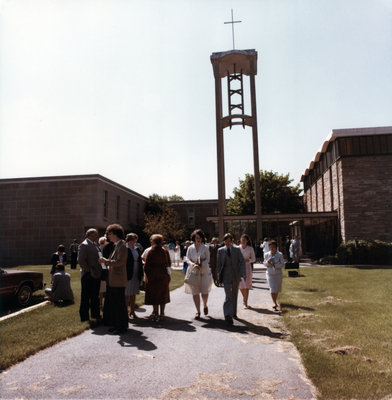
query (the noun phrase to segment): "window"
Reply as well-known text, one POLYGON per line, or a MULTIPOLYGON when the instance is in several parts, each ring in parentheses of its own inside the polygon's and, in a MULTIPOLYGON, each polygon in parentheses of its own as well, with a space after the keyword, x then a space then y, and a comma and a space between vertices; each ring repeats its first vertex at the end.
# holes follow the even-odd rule
POLYGON ((120 216, 120 196, 117 196, 116 201, 116 219, 119 220, 120 216))
POLYGON ((104 218, 107 218, 108 216, 108 191, 104 191, 104 218))

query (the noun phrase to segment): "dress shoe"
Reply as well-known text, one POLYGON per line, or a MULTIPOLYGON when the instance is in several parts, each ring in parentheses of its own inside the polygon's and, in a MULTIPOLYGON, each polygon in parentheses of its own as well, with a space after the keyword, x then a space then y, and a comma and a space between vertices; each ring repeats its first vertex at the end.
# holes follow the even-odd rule
POLYGON ((233 325, 233 318, 229 316, 227 316, 226 315, 225 320, 228 325, 233 325))

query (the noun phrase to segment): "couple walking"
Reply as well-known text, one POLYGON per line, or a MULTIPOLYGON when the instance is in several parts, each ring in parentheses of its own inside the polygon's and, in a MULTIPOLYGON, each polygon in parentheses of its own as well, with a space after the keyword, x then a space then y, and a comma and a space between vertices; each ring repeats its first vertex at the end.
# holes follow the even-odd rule
MULTIPOLYGON (((224 246, 218 249, 216 272, 216 280, 223 285, 225 292, 225 300, 223 306, 223 310, 225 319, 228 324, 233 324, 233 318, 237 318, 237 305, 238 291, 241 279, 246 277, 246 270, 244 258, 239 248, 233 245, 233 236, 228 232, 224 237, 224 246)), ((191 239, 195 243, 189 247, 187 253, 188 268, 186 280, 195 268, 199 273, 199 278, 197 283, 185 283, 185 292, 193 295, 193 299, 196 309, 195 319, 199 318, 201 314, 200 309, 201 304, 200 297, 203 302, 203 309, 204 315, 208 315, 208 295, 211 289, 213 281, 211 271, 209 267, 210 255, 208 247, 205 244, 205 236, 203 231, 199 229, 192 233, 191 239)))

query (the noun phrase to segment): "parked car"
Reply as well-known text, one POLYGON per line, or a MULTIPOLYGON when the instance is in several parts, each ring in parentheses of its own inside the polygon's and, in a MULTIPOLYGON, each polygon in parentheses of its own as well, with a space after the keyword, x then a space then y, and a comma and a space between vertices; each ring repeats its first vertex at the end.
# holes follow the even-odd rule
POLYGON ((27 306, 31 304, 33 292, 43 289, 45 285, 43 281, 43 273, 32 271, 26 271, 14 269, 6 269, 0 268, 0 298, 9 297, 14 297, 20 306, 27 306))

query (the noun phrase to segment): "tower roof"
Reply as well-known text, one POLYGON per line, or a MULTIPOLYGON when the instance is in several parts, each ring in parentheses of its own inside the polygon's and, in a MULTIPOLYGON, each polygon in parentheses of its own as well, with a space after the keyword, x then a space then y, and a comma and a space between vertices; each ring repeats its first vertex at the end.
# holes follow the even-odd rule
POLYGON ((233 50, 222 52, 215 52, 210 56, 211 62, 213 66, 214 72, 215 77, 223 78, 230 74, 242 72, 245 75, 251 75, 251 60, 256 62, 253 62, 253 74, 256 75, 257 73, 257 51, 253 49, 249 49, 247 50, 233 50), (235 71, 233 70, 235 65, 235 71))

